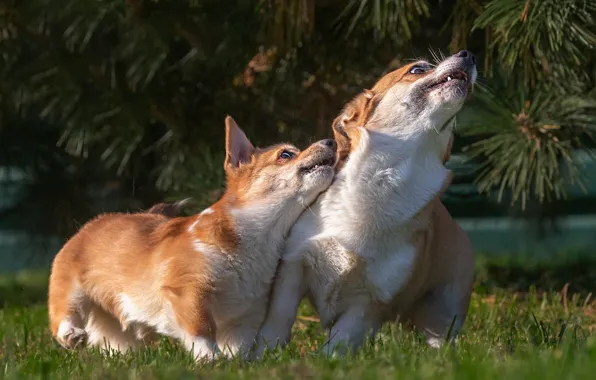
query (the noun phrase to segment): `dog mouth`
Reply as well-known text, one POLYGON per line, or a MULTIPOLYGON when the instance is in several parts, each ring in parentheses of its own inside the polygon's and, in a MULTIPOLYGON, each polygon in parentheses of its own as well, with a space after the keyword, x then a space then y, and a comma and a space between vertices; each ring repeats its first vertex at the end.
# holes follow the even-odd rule
POLYGON ((441 86, 446 85, 450 85, 464 83, 468 83, 468 75, 464 71, 458 70, 443 75, 437 80, 429 84, 427 88, 429 91, 441 86))
POLYGON ((335 157, 328 157, 321 159, 311 163, 300 166, 299 171, 302 174, 307 174, 315 172, 322 169, 331 168, 335 165, 335 157))

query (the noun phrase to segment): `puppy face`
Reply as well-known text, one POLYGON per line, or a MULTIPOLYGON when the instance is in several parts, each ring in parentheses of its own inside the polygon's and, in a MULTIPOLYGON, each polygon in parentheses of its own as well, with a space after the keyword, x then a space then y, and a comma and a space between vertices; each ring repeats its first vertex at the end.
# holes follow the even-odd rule
POLYGON ((247 203, 282 204, 289 200, 294 200, 304 204, 312 202, 318 193, 326 189, 331 183, 335 173, 336 153, 336 143, 332 140, 325 140, 314 143, 303 152, 290 144, 280 144, 263 149, 255 149, 234 121, 229 117, 226 121, 227 143, 227 156, 225 166, 227 178, 227 192, 232 194, 239 203, 247 203))
POLYGON ((451 130, 455 115, 461 108, 476 79, 477 73, 474 55, 467 51, 461 51, 445 60, 435 67, 425 61, 420 61, 406 65, 386 75, 378 81, 371 90, 366 90, 347 105, 343 112, 334 122, 334 132, 339 145, 340 155, 345 155, 349 150, 350 141, 358 137, 354 127, 359 126, 407 138, 422 135, 426 133, 440 133, 451 130))

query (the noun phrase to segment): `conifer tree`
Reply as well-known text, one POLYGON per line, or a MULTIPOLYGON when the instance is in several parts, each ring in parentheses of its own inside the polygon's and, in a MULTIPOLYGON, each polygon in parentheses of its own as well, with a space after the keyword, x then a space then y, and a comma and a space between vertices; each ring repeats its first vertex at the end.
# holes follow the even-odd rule
POLYGON ((23 227, 66 236, 95 212, 110 209, 139 209, 166 196, 177 198, 190 195, 205 202, 213 201, 222 182, 220 156, 224 115, 231 114, 261 145, 284 139, 301 144, 330 134, 330 123, 343 104, 385 72, 411 58, 447 55, 466 47, 478 56, 481 78, 467 112, 458 119, 459 149, 477 164, 473 178, 481 192, 497 194, 522 207, 529 201, 548 203, 564 197, 567 184, 582 182, 573 151, 593 148, 596 119, 596 2, 585 0, 233 0, 113 0, 91 1, 63 0, 5 0, 0 3, 0 166, 27 178, 14 203, 0 210, 5 215, 20 215, 23 227))

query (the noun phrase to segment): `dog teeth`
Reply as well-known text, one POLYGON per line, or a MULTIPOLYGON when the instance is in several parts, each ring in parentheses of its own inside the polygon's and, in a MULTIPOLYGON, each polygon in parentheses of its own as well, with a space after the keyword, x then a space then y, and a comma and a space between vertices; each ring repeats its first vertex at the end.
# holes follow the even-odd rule
POLYGON ((448 76, 447 79, 447 81, 451 81, 452 80, 451 76, 448 76))

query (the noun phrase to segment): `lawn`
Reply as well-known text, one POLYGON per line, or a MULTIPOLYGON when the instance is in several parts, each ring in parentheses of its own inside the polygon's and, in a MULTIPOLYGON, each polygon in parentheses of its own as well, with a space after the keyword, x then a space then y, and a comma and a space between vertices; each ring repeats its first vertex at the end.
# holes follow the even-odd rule
POLYGON ((306 304, 301 307, 299 318, 295 326, 293 343, 284 352, 270 355, 261 363, 242 363, 238 361, 222 361, 203 367, 194 365, 188 354, 174 343, 164 339, 155 345, 134 353, 107 358, 96 351, 64 351, 52 340, 48 332, 45 299, 47 275, 41 272, 0 277, 0 378, 110 378, 167 379, 190 378, 220 379, 243 378, 283 379, 304 378, 349 378, 360 379, 419 378, 462 379, 466 378, 497 379, 527 379, 594 378, 596 373, 596 303, 592 301, 591 293, 596 287, 596 259, 565 258, 544 263, 516 260, 478 260, 476 291, 471 303, 469 316, 463 332, 455 345, 436 350, 427 348, 417 335, 403 330, 397 325, 388 325, 382 330, 377 339, 352 357, 327 359, 315 353, 324 338, 314 313, 306 304))

